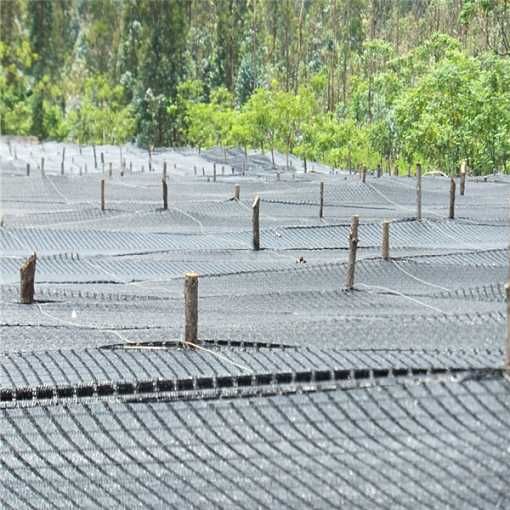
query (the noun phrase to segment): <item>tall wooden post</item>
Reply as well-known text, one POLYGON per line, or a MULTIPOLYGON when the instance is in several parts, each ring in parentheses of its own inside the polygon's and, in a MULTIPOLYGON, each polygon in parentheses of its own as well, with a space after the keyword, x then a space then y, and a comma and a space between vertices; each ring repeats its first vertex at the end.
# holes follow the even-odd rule
POLYGON ((461 165, 460 174, 460 195, 464 197, 465 190, 466 170, 466 161, 463 161, 461 165))
POLYGON ((216 182, 216 163, 213 163, 213 182, 216 182))
POLYGON ((361 170, 361 173, 362 183, 365 183, 366 181, 366 175, 367 171, 366 167, 363 166, 361 170))
POLYGON ((62 161, 61 164, 61 176, 65 175, 64 174, 64 161, 62 161))
POLYGON ((92 145, 93 149, 94 163, 94 167, 97 171, 97 159, 96 148, 95 144, 92 145))
POLYGON ((167 164, 166 159, 163 164, 163 179, 166 179, 167 175, 167 164))
POLYGON ((421 164, 416 164, 416 189, 417 211, 417 220, 420 221, 422 220, 422 183, 421 164))
POLYGON ((20 302, 23 304, 32 304, 34 300, 34 285, 36 265, 36 253, 30 256, 20 268, 20 302))
POLYGON ((383 222, 382 229, 382 256, 384 260, 389 260, 390 256, 389 257, 390 247, 389 235, 390 229, 390 221, 386 220, 383 222))
POLYGON ((45 168, 44 170, 45 158, 43 157, 41 157, 41 176, 45 176, 45 168))
POLYGON ((257 195, 253 203, 252 208, 252 219, 253 241, 253 250, 260 250, 260 225, 259 221, 260 203, 260 197, 257 195))
POLYGON ((455 198, 456 186, 455 177, 451 177, 450 183, 449 202, 449 219, 454 219, 455 215, 455 198))
POLYGON ((184 289, 185 319, 185 331, 184 338, 185 342, 197 345, 199 344, 198 337, 198 280, 199 274, 192 272, 185 274, 184 289))
POLYGON ((505 367, 510 373, 510 282, 505 285, 507 308, 507 323, 506 344, 506 352, 505 367))
POLYGON ((101 211, 104 211, 105 209, 105 178, 101 179, 101 211))
POLYGON ((240 200, 240 184, 235 184, 234 189, 234 199, 238 201, 240 200))
POLYGON ((319 216, 321 220, 323 218, 324 198, 324 183, 322 180, 320 183, 320 201, 319 216))
POLYGON ((356 255, 358 243, 358 234, 359 216, 355 215, 352 219, 351 230, 349 236, 349 254, 347 271, 346 278, 346 290, 352 290, 354 286, 355 267, 356 261, 356 255))
POLYGON ((304 173, 307 174, 307 161, 306 157, 303 158, 304 166, 304 173))
POLYGON ((102 172, 103 174, 105 173, 105 169, 104 154, 102 151, 100 154, 102 168, 102 172))
POLYGON ((112 166, 112 162, 109 162, 109 167, 108 174, 110 178, 112 177, 113 173, 112 166))
POLYGON ((167 184, 165 178, 163 178, 162 181, 163 204, 163 210, 168 210, 168 189, 167 184))

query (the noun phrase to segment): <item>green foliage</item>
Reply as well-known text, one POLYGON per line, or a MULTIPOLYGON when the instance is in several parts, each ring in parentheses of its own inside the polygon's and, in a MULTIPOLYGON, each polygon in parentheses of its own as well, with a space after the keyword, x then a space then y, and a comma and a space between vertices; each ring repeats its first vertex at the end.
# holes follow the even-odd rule
POLYGON ((35 134, 42 138, 118 143, 133 139, 143 146, 192 144, 201 148, 213 146, 253 148, 271 152, 273 163, 275 150, 300 156, 350 168, 383 164, 389 168, 406 166, 414 162, 454 173, 464 158, 476 173, 507 168, 510 155, 510 3, 494 0, 443 0, 430 2, 346 0, 285 1, 263 0, 210 0, 205 9, 203 0, 69 0, 63 1, 11 0, 3 2, 0 20, 0 128, 2 133, 35 134))
POLYGON ((27 73, 36 57, 26 39, 20 42, 8 44, 0 41, 0 82, 0 130, 2 134, 18 134, 25 135, 30 133, 32 122, 32 106, 30 98, 31 81, 27 73))
POLYGON ((81 143, 114 144, 119 144, 130 140, 134 136, 135 120, 131 106, 124 106, 122 101, 124 94, 123 87, 119 85, 113 87, 103 75, 97 75, 86 80, 76 105, 71 108, 65 120, 65 127, 70 138, 81 143))

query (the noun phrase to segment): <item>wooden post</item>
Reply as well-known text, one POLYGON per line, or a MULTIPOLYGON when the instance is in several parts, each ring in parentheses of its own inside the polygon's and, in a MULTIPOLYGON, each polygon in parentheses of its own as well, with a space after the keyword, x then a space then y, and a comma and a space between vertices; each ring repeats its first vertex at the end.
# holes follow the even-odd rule
POLYGON ((20 268, 20 302, 23 304, 32 304, 34 300, 34 284, 36 265, 36 253, 30 256, 20 268))
POLYGON ((95 144, 93 144, 93 148, 94 164, 94 168, 97 169, 97 159, 96 148, 95 144))
POLYGON ((465 190, 466 170, 466 163, 464 160, 461 165, 460 176, 460 195, 464 197, 465 190))
POLYGON ((105 171, 104 154, 102 151, 100 154, 102 169, 102 170, 103 175, 105 171))
POLYGON ((416 164, 416 190, 417 196, 416 194, 417 204, 417 220, 420 221, 422 220, 422 181, 421 168, 421 164, 416 164))
POLYGON ((65 157, 66 149, 64 145, 62 152, 62 165, 63 165, 65 161, 65 157))
POLYGON ((383 222, 382 229, 382 256, 384 260, 389 260, 390 256, 389 254, 390 250, 389 231, 390 233, 390 221, 386 220, 383 222))
POLYGON ((27 163, 26 166, 26 176, 29 177, 30 175, 30 163, 27 163))
POLYGON ((132 161, 130 161, 129 168, 129 173, 132 174, 133 172, 133 165, 132 161))
POLYGON ((198 279, 199 275, 193 272, 185 274, 184 289, 185 313, 185 330, 184 341, 196 345, 199 344, 198 339, 198 279))
POLYGON ((65 175, 64 174, 64 161, 62 161, 61 164, 61 176, 65 175))
POLYGON ((193 166, 194 176, 198 175, 197 174, 197 169, 196 165, 193 166))
POLYGON ((202 171, 202 176, 205 177, 205 169, 203 166, 202 171))
POLYGON ((162 181, 163 202, 163 210, 168 210, 168 206, 167 193, 168 189, 167 184, 165 178, 163 178, 162 181))
POLYGON ((455 215, 455 198, 456 186, 455 177, 451 177, 450 183, 449 204, 449 219, 454 219, 455 215))
POLYGON ((105 178, 101 179, 101 211, 104 211, 105 209, 105 178))
POLYGON ((44 176, 45 174, 44 165, 45 161, 44 157, 41 157, 41 175, 44 176))
POLYGON ((110 178, 111 178, 113 174, 112 168, 112 164, 113 163, 109 162, 109 167, 108 174, 110 178))
POLYGON ((505 285, 507 308, 507 323, 506 344, 506 352, 505 367, 510 373, 510 282, 505 285))
POLYGON ((355 215, 352 219, 351 230, 349 236, 349 254, 347 271, 346 278, 346 290, 352 290, 354 286, 355 267, 356 261, 356 255, 358 243, 358 234, 359 216, 355 215))
POLYGON ((382 175, 382 169, 380 164, 378 164, 377 167, 377 178, 380 178, 382 175))
POLYGON ((234 189, 234 199, 238 201, 240 200, 240 184, 235 184, 234 189))
POLYGON ((166 159, 163 164, 163 179, 165 180, 167 176, 167 164, 166 159))
POLYGON ((361 170, 361 173, 362 183, 365 183, 366 181, 366 175, 367 171, 366 167, 363 166, 361 170))
POLYGON ((307 161, 306 157, 303 158, 304 166, 304 173, 307 174, 307 161))
POLYGON ((260 197, 257 195, 253 203, 252 208, 252 218, 253 240, 253 250, 260 250, 260 225, 259 221, 260 205, 260 197))
POLYGON ((213 163, 213 182, 216 182, 216 163, 213 163))
POLYGON ((324 183, 322 180, 320 183, 320 201, 319 216, 321 220, 323 217, 324 197, 324 183))

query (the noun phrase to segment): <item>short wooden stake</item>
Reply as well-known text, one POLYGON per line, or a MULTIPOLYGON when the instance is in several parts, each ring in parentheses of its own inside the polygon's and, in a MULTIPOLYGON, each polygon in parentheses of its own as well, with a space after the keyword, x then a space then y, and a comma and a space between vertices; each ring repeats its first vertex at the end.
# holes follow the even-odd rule
POLYGON ((198 345, 198 280, 199 276, 196 272, 185 273, 184 290, 185 314, 185 332, 184 339, 186 343, 198 345))
POLYGON ((45 174, 45 170, 44 168, 45 160, 43 156, 41 159, 41 175, 44 176, 45 174))
POLYGON ((455 178, 451 177, 450 183, 449 204, 449 219, 454 219, 455 215, 455 199, 456 185, 455 178))
POLYGON ((216 163, 214 163, 213 166, 213 182, 216 182, 216 163))
POLYGON ((324 198, 324 182, 321 181, 320 184, 320 199, 319 216, 321 220, 323 218, 324 198))
POLYGON ((260 224, 259 220, 260 206, 260 197, 257 195, 253 203, 252 208, 252 219, 253 241, 253 250, 260 250, 260 224))
POLYGON ((34 300, 34 285, 36 265, 36 253, 30 256, 20 268, 20 302, 23 304, 32 304, 34 300))
POLYGON ((359 216, 355 215, 352 219, 351 230, 349 236, 349 249, 348 264, 346 278, 346 290, 352 290, 354 286, 355 267, 356 261, 356 255, 358 243, 358 234, 359 216))
POLYGON ((417 211, 417 220, 420 221, 422 220, 422 184, 421 165, 417 163, 416 168, 416 189, 417 211))
POLYGON ((101 211, 104 211, 105 209, 105 178, 101 179, 101 211))
POLYGON ((29 177, 30 175, 30 163, 27 163, 26 166, 26 176, 29 177))
POLYGON ((94 164, 94 168, 97 169, 97 159, 96 148, 95 144, 93 144, 93 148, 94 164))
POLYGON ((238 201, 240 200, 240 184, 235 184, 234 189, 234 199, 238 201))
POLYGON ((384 260, 389 260, 390 256, 389 251, 390 253, 390 242, 389 238, 390 228, 390 221, 386 220, 383 222, 382 229, 382 256, 384 260))
POLYGON ((167 184, 165 178, 163 178, 162 181, 163 204, 163 210, 168 210, 168 189, 167 184))

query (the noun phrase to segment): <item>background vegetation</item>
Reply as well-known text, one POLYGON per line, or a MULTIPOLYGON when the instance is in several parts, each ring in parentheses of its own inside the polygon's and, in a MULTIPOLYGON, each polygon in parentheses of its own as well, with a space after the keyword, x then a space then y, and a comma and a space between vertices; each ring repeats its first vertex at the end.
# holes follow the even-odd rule
POLYGON ((274 153, 274 149, 345 168, 380 164, 390 169, 406 169, 418 160, 427 166, 454 173, 464 158, 476 173, 507 169, 510 156, 510 0, 17 0, 2 0, 0 35, 0 127, 3 134, 27 134, 82 143, 121 143, 132 140, 144 146, 192 145, 202 149, 209 146, 255 148, 274 153))

